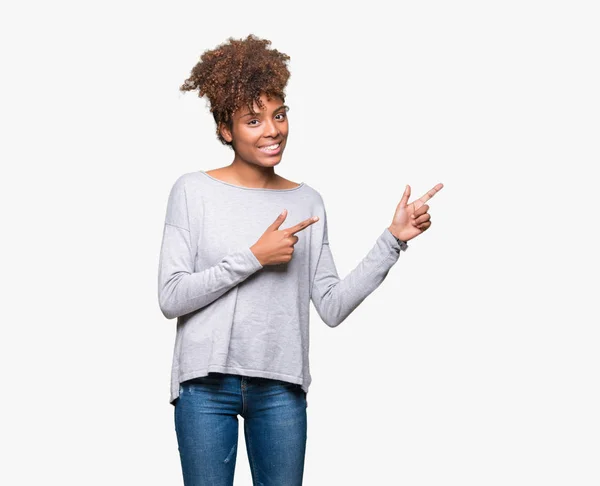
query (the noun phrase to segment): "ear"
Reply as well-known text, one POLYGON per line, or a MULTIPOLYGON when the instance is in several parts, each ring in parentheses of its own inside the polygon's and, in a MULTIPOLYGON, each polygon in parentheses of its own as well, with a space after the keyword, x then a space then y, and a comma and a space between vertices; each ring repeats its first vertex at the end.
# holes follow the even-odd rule
POLYGON ((221 135, 227 142, 231 143, 233 138, 231 132, 225 123, 220 123, 220 131, 221 135))

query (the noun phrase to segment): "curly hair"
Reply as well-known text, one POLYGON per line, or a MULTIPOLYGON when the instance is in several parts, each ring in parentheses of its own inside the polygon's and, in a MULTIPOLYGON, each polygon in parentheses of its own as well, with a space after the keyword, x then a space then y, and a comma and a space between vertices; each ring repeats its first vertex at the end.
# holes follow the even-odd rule
POLYGON ((231 131, 233 123, 233 113, 246 104, 253 114, 253 101, 262 109, 263 105, 259 97, 264 93, 269 99, 275 95, 285 101, 285 90, 290 74, 286 63, 291 57, 274 49, 268 49, 271 41, 250 34, 244 39, 235 39, 231 37, 214 49, 205 51, 201 56, 199 61, 193 68, 190 75, 179 89, 183 92, 199 89, 199 97, 206 95, 210 102, 210 110, 216 123, 216 136, 225 145, 233 146, 223 138, 220 132, 220 123, 225 124, 231 131))

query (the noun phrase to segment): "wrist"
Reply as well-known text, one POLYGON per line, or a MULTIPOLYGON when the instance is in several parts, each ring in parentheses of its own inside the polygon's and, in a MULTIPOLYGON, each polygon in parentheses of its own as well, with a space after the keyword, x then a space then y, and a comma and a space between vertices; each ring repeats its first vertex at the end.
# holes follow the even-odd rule
POLYGON ((393 236, 397 239, 403 240, 399 237, 399 233, 395 227, 391 226, 389 226, 388 229, 393 236))
POLYGON ((396 240, 402 251, 405 251, 408 246, 407 241, 400 238, 397 233, 396 229, 391 226, 388 229, 392 235, 396 240))
POLYGON ((260 255, 260 253, 256 251, 255 247, 254 245, 250 247, 250 250, 253 254, 259 263, 264 267, 265 264, 262 259, 262 255, 260 255))

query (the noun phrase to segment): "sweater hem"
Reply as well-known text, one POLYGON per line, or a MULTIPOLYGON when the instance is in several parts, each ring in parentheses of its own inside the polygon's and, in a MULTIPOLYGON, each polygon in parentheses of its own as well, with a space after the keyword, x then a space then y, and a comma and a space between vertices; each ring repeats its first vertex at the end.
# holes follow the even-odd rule
POLYGON ((231 374, 237 374, 252 377, 256 377, 280 380, 300 385, 305 392, 308 393, 308 387, 305 387, 303 378, 285 374, 270 371, 239 368, 217 365, 210 365, 207 369, 192 371, 180 375, 178 385, 174 390, 170 398, 169 403, 174 406, 179 396, 180 384, 185 381, 206 376, 211 372, 215 372, 231 374))

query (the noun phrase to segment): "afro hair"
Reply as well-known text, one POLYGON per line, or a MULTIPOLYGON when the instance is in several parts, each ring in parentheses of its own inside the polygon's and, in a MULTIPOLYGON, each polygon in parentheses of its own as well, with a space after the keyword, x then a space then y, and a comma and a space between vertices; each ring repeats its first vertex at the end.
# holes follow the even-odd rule
POLYGON ((220 127, 223 123, 232 130, 233 114, 245 104, 252 113, 254 102, 262 109, 261 95, 265 94, 267 98, 278 97, 285 101, 285 90, 290 74, 287 63, 291 57, 274 49, 269 49, 270 41, 250 34, 244 39, 235 39, 231 37, 214 49, 205 51, 201 56, 199 61, 192 69, 189 77, 180 88, 181 92, 199 90, 198 97, 206 96, 210 103, 210 111, 215 121, 217 138, 225 145, 232 145, 221 136, 220 127))

